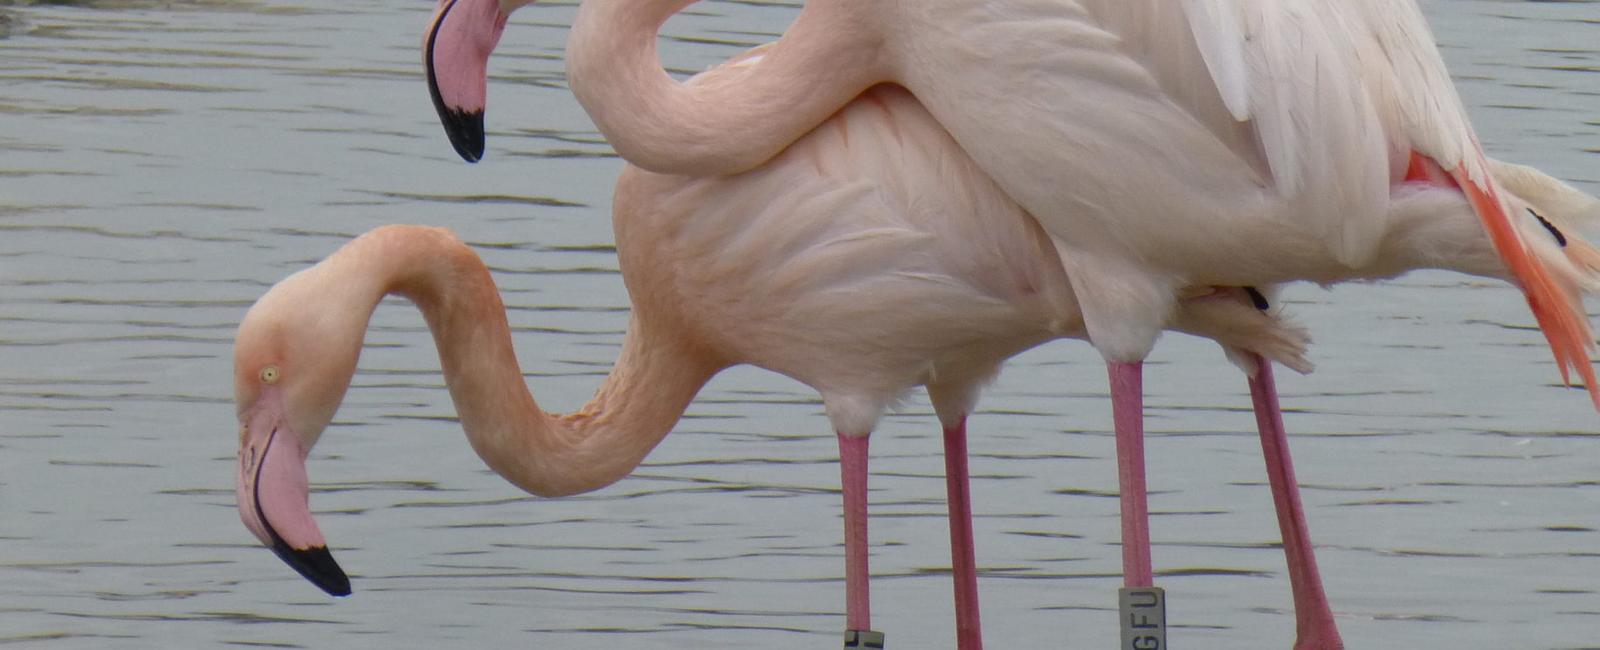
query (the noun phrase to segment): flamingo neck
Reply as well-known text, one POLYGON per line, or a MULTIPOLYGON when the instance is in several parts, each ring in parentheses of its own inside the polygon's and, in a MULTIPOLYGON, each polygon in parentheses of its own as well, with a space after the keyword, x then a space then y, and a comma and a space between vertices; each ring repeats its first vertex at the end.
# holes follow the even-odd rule
POLYGON ((664 22, 694 0, 587 0, 580 5, 568 42, 567 73, 572 91, 609 142, 629 162, 654 172, 693 175, 723 175, 749 170, 773 157, 873 84, 888 79, 882 55, 880 3, 849 0, 817 0, 807 2, 790 28, 756 62, 719 71, 714 82, 682 84, 665 73, 656 50, 657 35, 664 22))
POLYGON ((445 379, 462 426, 475 452, 497 473, 525 491, 546 497, 585 492, 609 485, 630 473, 673 427, 697 392, 719 367, 670 338, 654 337, 635 318, 624 338, 621 356, 593 398, 577 412, 565 415, 544 413, 535 402, 516 360, 504 307, 488 270, 474 252, 445 231, 421 228, 404 231, 405 237, 366 235, 351 245, 352 252, 382 278, 370 298, 372 307, 387 293, 410 298, 424 314, 438 349, 445 379))

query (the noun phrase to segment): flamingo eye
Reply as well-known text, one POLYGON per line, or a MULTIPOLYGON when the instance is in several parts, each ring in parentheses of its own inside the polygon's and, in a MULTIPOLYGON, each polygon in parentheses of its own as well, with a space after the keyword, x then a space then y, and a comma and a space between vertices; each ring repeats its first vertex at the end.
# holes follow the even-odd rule
POLYGON ((280 370, 274 365, 270 365, 261 369, 259 377, 261 381, 266 384, 273 384, 280 378, 280 370))

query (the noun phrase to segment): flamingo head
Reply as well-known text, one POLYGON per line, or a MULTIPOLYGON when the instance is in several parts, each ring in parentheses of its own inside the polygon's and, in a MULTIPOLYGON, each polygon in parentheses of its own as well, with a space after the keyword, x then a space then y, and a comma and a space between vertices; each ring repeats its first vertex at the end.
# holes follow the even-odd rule
POLYGON ((520 7, 531 4, 532 0, 440 0, 424 39, 424 59, 431 96, 450 142, 460 156, 468 162, 476 162, 482 158, 485 146, 484 115, 487 91, 487 61, 498 42, 511 12, 520 7))
POLYGON ((331 555, 309 508, 309 484, 305 463, 308 452, 332 418, 353 374, 364 323, 359 314, 336 313, 311 299, 325 283, 313 269, 286 279, 257 301, 242 322, 236 339, 234 381, 240 440, 236 489, 240 517, 247 528, 291 567, 332 596, 349 595, 350 581, 331 555), (352 321, 358 338, 351 340, 352 321))

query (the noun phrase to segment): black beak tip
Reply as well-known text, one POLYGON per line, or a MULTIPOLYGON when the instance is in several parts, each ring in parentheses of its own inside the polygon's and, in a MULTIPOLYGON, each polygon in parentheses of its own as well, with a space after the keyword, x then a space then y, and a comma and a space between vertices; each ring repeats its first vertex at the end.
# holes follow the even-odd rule
POLYGON ((443 97, 435 72, 435 47, 439 31, 446 22, 446 15, 456 6, 455 1, 441 7, 426 40, 424 60, 429 92, 438 116, 454 149, 467 163, 475 163, 483 158, 485 147, 484 116, 482 110, 468 111, 448 106, 443 97))
POLYGON ((485 134, 484 115, 483 111, 474 111, 470 112, 451 109, 440 110, 440 118, 450 142, 456 151, 466 162, 473 163, 478 162, 484 155, 486 138, 485 134))
POLYGON ((321 546, 305 549, 294 549, 279 542, 272 550, 288 565, 311 582, 332 596, 343 597, 352 594, 349 578, 333 558, 327 548, 321 546))

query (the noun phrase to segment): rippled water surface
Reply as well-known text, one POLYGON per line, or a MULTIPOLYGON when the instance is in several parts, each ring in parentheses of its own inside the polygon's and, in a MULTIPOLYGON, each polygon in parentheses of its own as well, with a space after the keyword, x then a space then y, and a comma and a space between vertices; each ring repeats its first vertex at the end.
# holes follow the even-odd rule
MULTIPOLYGON (((0 1, 0 645, 49 648, 311 647, 838 648, 843 593, 835 443, 813 392, 785 378, 746 368, 720 375, 634 476, 589 496, 530 499, 485 469, 460 436, 421 317, 401 301, 379 309, 353 392, 310 462, 321 525, 354 579, 355 597, 327 599, 259 547, 237 520, 232 485, 236 429, 229 386, 231 334, 244 309, 272 283, 379 223, 450 225, 496 268, 533 391, 557 411, 581 405, 615 357, 628 306, 610 245, 609 192, 619 166, 564 88, 561 53, 572 4, 539 5, 519 13, 492 67, 491 152, 483 165, 457 161, 435 123, 420 74, 418 42, 432 2, 0 1)), ((1382 284, 1290 289, 1291 308, 1317 335, 1314 376, 1280 376, 1315 539, 1343 632, 1353 648, 1600 648, 1600 422, 1582 393, 1564 389, 1520 296, 1500 284, 1432 272, 1382 284)), ((1112 648, 1119 565, 1114 466, 1103 369, 1086 344, 1059 341, 1016 358, 971 423, 986 638, 994 648, 1112 648)), ((1159 346, 1147 373, 1155 562, 1170 596, 1174 641, 1187 648, 1289 648, 1293 633, 1288 587, 1243 380, 1210 344, 1172 335, 1159 346)), ((1439 0, 1426 5, 1488 149, 1600 192, 1600 3, 1439 0)), ((874 614, 895 649, 953 646, 938 426, 920 395, 886 420, 874 443, 874 614)), ((782 31, 798 2, 708 2, 669 23, 664 55, 675 69, 696 70, 782 31)))

